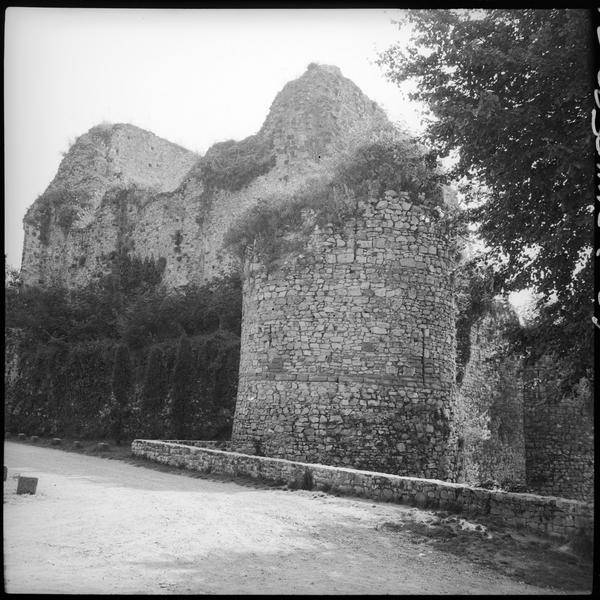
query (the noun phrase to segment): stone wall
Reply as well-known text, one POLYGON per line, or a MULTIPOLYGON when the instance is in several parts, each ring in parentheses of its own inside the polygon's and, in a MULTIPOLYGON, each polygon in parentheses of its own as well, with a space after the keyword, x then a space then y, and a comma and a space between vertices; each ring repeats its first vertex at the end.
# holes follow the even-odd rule
POLYGON ((536 365, 527 369, 525 373, 524 418, 526 474, 528 487, 541 493, 588 501, 594 501, 594 453, 593 402, 591 386, 584 378, 576 392, 563 393, 559 387, 559 363, 548 356, 536 365))
POLYGON ((132 454, 157 462, 202 472, 244 476, 282 483, 298 483, 309 480, 315 489, 404 504, 411 504, 426 508, 438 508, 474 517, 484 517, 503 525, 527 529, 538 534, 561 539, 568 539, 582 531, 591 537, 593 530, 593 505, 559 498, 485 490, 460 484, 380 473, 248 455, 176 443, 151 440, 133 440, 132 454))
POLYGON ((409 203, 407 194, 389 191, 382 197, 356 198, 357 213, 340 231, 315 229, 306 253, 287 256, 286 263, 270 273, 258 259, 250 260, 245 271, 239 387, 232 441, 239 448, 257 449, 269 456, 441 479, 454 477, 456 451, 453 434, 455 349, 453 284, 454 254, 448 225, 428 203, 429 199, 409 203))
POLYGON ((495 301, 491 308, 471 325, 469 336, 470 355, 464 370, 464 376, 459 386, 457 402, 457 426, 462 437, 461 470, 459 481, 477 485, 490 480, 501 485, 504 489, 525 484, 525 449, 523 425, 523 385, 520 361, 516 358, 506 355, 507 343, 504 332, 508 324, 518 319, 507 302, 495 301))
MULTIPOLYGON (((78 138, 62 160, 57 174, 46 190, 29 209, 24 220, 24 242, 21 272, 21 277, 25 285, 47 285, 58 283, 71 287, 83 286, 100 273, 110 269, 110 252, 117 250, 117 241, 122 229, 121 209, 114 211, 105 201, 107 191, 115 188, 124 189, 134 186, 153 194, 173 191, 199 157, 194 153, 135 126, 124 124, 95 126, 78 138)), ((135 206, 127 206, 126 211, 135 211, 135 206)))

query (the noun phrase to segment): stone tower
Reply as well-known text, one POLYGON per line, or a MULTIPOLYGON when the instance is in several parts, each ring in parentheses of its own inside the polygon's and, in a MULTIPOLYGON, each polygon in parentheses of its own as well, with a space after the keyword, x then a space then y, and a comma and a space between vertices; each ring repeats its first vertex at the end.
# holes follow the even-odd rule
POLYGON ((452 429, 454 407, 455 349, 453 281, 454 256, 449 228, 427 198, 410 199, 408 192, 388 190, 382 196, 371 192, 356 198, 358 212, 340 231, 314 229, 306 252, 286 257, 286 264, 270 271, 255 257, 246 260, 239 386, 232 440, 239 450, 260 451, 269 456, 430 478, 451 479, 455 466, 454 436, 452 429))

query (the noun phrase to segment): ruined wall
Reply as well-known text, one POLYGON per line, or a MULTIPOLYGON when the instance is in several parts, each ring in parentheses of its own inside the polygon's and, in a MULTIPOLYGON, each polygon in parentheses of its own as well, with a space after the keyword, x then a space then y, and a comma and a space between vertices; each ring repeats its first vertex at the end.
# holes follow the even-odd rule
MULTIPOLYGON (((109 190, 129 188, 133 186, 153 194, 175 190, 199 156, 155 135, 131 125, 117 124, 97 126, 78 138, 65 156, 55 177, 46 190, 29 209, 24 219, 24 243, 21 272, 21 277, 25 285, 47 285, 58 282, 72 288, 82 286, 101 273, 110 269, 109 253, 117 249, 117 241, 122 232, 121 206, 117 211, 103 199, 109 190)), ((137 207, 129 207, 130 213, 137 207)))
POLYGON ((340 231, 314 231, 307 253, 287 257, 287 264, 269 273, 258 260, 249 261, 245 273, 239 386, 232 440, 236 447, 262 451, 269 456, 439 479, 452 478, 455 467, 455 442, 453 435, 455 356, 453 281, 454 256, 448 227, 426 203, 408 203, 408 195, 390 191, 383 197, 358 197, 358 215, 340 231))
POLYGON ((546 357, 525 371, 524 402, 524 419, 526 474, 528 487, 538 493, 588 501, 594 501, 594 457, 593 402, 591 387, 587 380, 582 380, 577 391, 568 393, 562 392, 558 385, 561 365, 550 357, 546 357))
POLYGON ((506 302, 496 300, 489 311, 471 325, 469 336, 470 355, 465 367, 464 376, 458 388, 457 407, 457 425, 462 439, 461 466, 460 480, 475 485, 491 481, 498 483, 505 489, 525 486, 525 447, 523 427, 523 384, 519 359, 506 355, 507 341, 504 333, 508 324, 515 321, 517 317, 506 302))
POLYGON ((311 178, 331 176, 332 166, 341 156, 366 139, 364 132, 391 126, 384 112, 334 66, 311 64, 299 78, 286 84, 274 100, 263 125, 257 134, 238 142, 230 141, 216 144, 202 157, 131 125, 100 125, 78 138, 61 163, 58 173, 42 196, 33 204, 24 220, 25 236, 21 276, 26 285, 64 284, 68 287, 80 287, 112 269, 111 256, 125 245, 131 254, 165 260, 164 283, 169 287, 205 282, 231 271, 234 261, 222 248, 223 238, 230 226, 247 209, 265 198, 291 195, 311 178), (114 189, 125 190, 134 186, 141 193, 120 196, 119 206, 114 206, 114 189))

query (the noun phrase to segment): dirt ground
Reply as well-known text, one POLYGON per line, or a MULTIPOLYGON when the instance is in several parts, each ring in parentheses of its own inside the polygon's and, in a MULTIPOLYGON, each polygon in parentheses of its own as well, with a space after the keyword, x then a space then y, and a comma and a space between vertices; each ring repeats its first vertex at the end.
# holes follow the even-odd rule
POLYGON ((196 474, 129 458, 126 450, 120 449, 112 455, 123 460, 111 460, 23 443, 4 442, 4 463, 9 469, 4 488, 4 563, 5 591, 16 593, 113 593, 180 594, 202 593, 355 594, 536 594, 590 593, 592 580, 590 561, 584 557, 584 549, 557 545, 511 531, 494 529, 444 513, 315 492, 271 487, 246 480, 230 480, 196 474), (15 495, 18 474, 39 478, 36 495, 15 495))

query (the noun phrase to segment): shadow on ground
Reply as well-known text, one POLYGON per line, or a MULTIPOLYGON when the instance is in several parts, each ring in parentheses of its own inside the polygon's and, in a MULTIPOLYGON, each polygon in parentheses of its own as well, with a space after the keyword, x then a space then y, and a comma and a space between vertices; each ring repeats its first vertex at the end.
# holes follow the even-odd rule
MULTIPOLYGON (((592 542, 581 537, 564 544, 548 540, 524 532, 498 526, 481 517, 474 521, 446 512, 403 507, 394 521, 383 521, 375 527, 385 536, 402 536, 415 546, 415 551, 430 548, 464 558, 474 563, 494 570, 517 581, 532 585, 570 591, 591 590, 593 550, 592 542)), ((61 440, 60 445, 53 445, 50 439, 19 440, 12 437, 13 441, 121 461, 137 467, 216 482, 234 482, 238 485, 258 489, 277 489, 293 492, 301 486, 296 482, 272 482, 254 479, 247 476, 235 476, 212 473, 203 473, 154 462, 132 455, 129 440, 119 444, 102 445, 102 441, 85 441, 76 443, 72 440, 61 440)), ((325 496, 322 492, 306 490, 316 496, 325 496)))
POLYGON ((465 557, 472 562, 495 570, 513 579, 532 585, 572 591, 590 589, 592 581, 592 545, 578 540, 562 544, 524 533, 485 523, 483 519, 474 522, 443 511, 431 512, 427 515, 422 511, 418 517, 409 515, 394 522, 385 521, 376 527, 389 535, 410 535, 412 544, 428 546, 461 557, 465 557))

